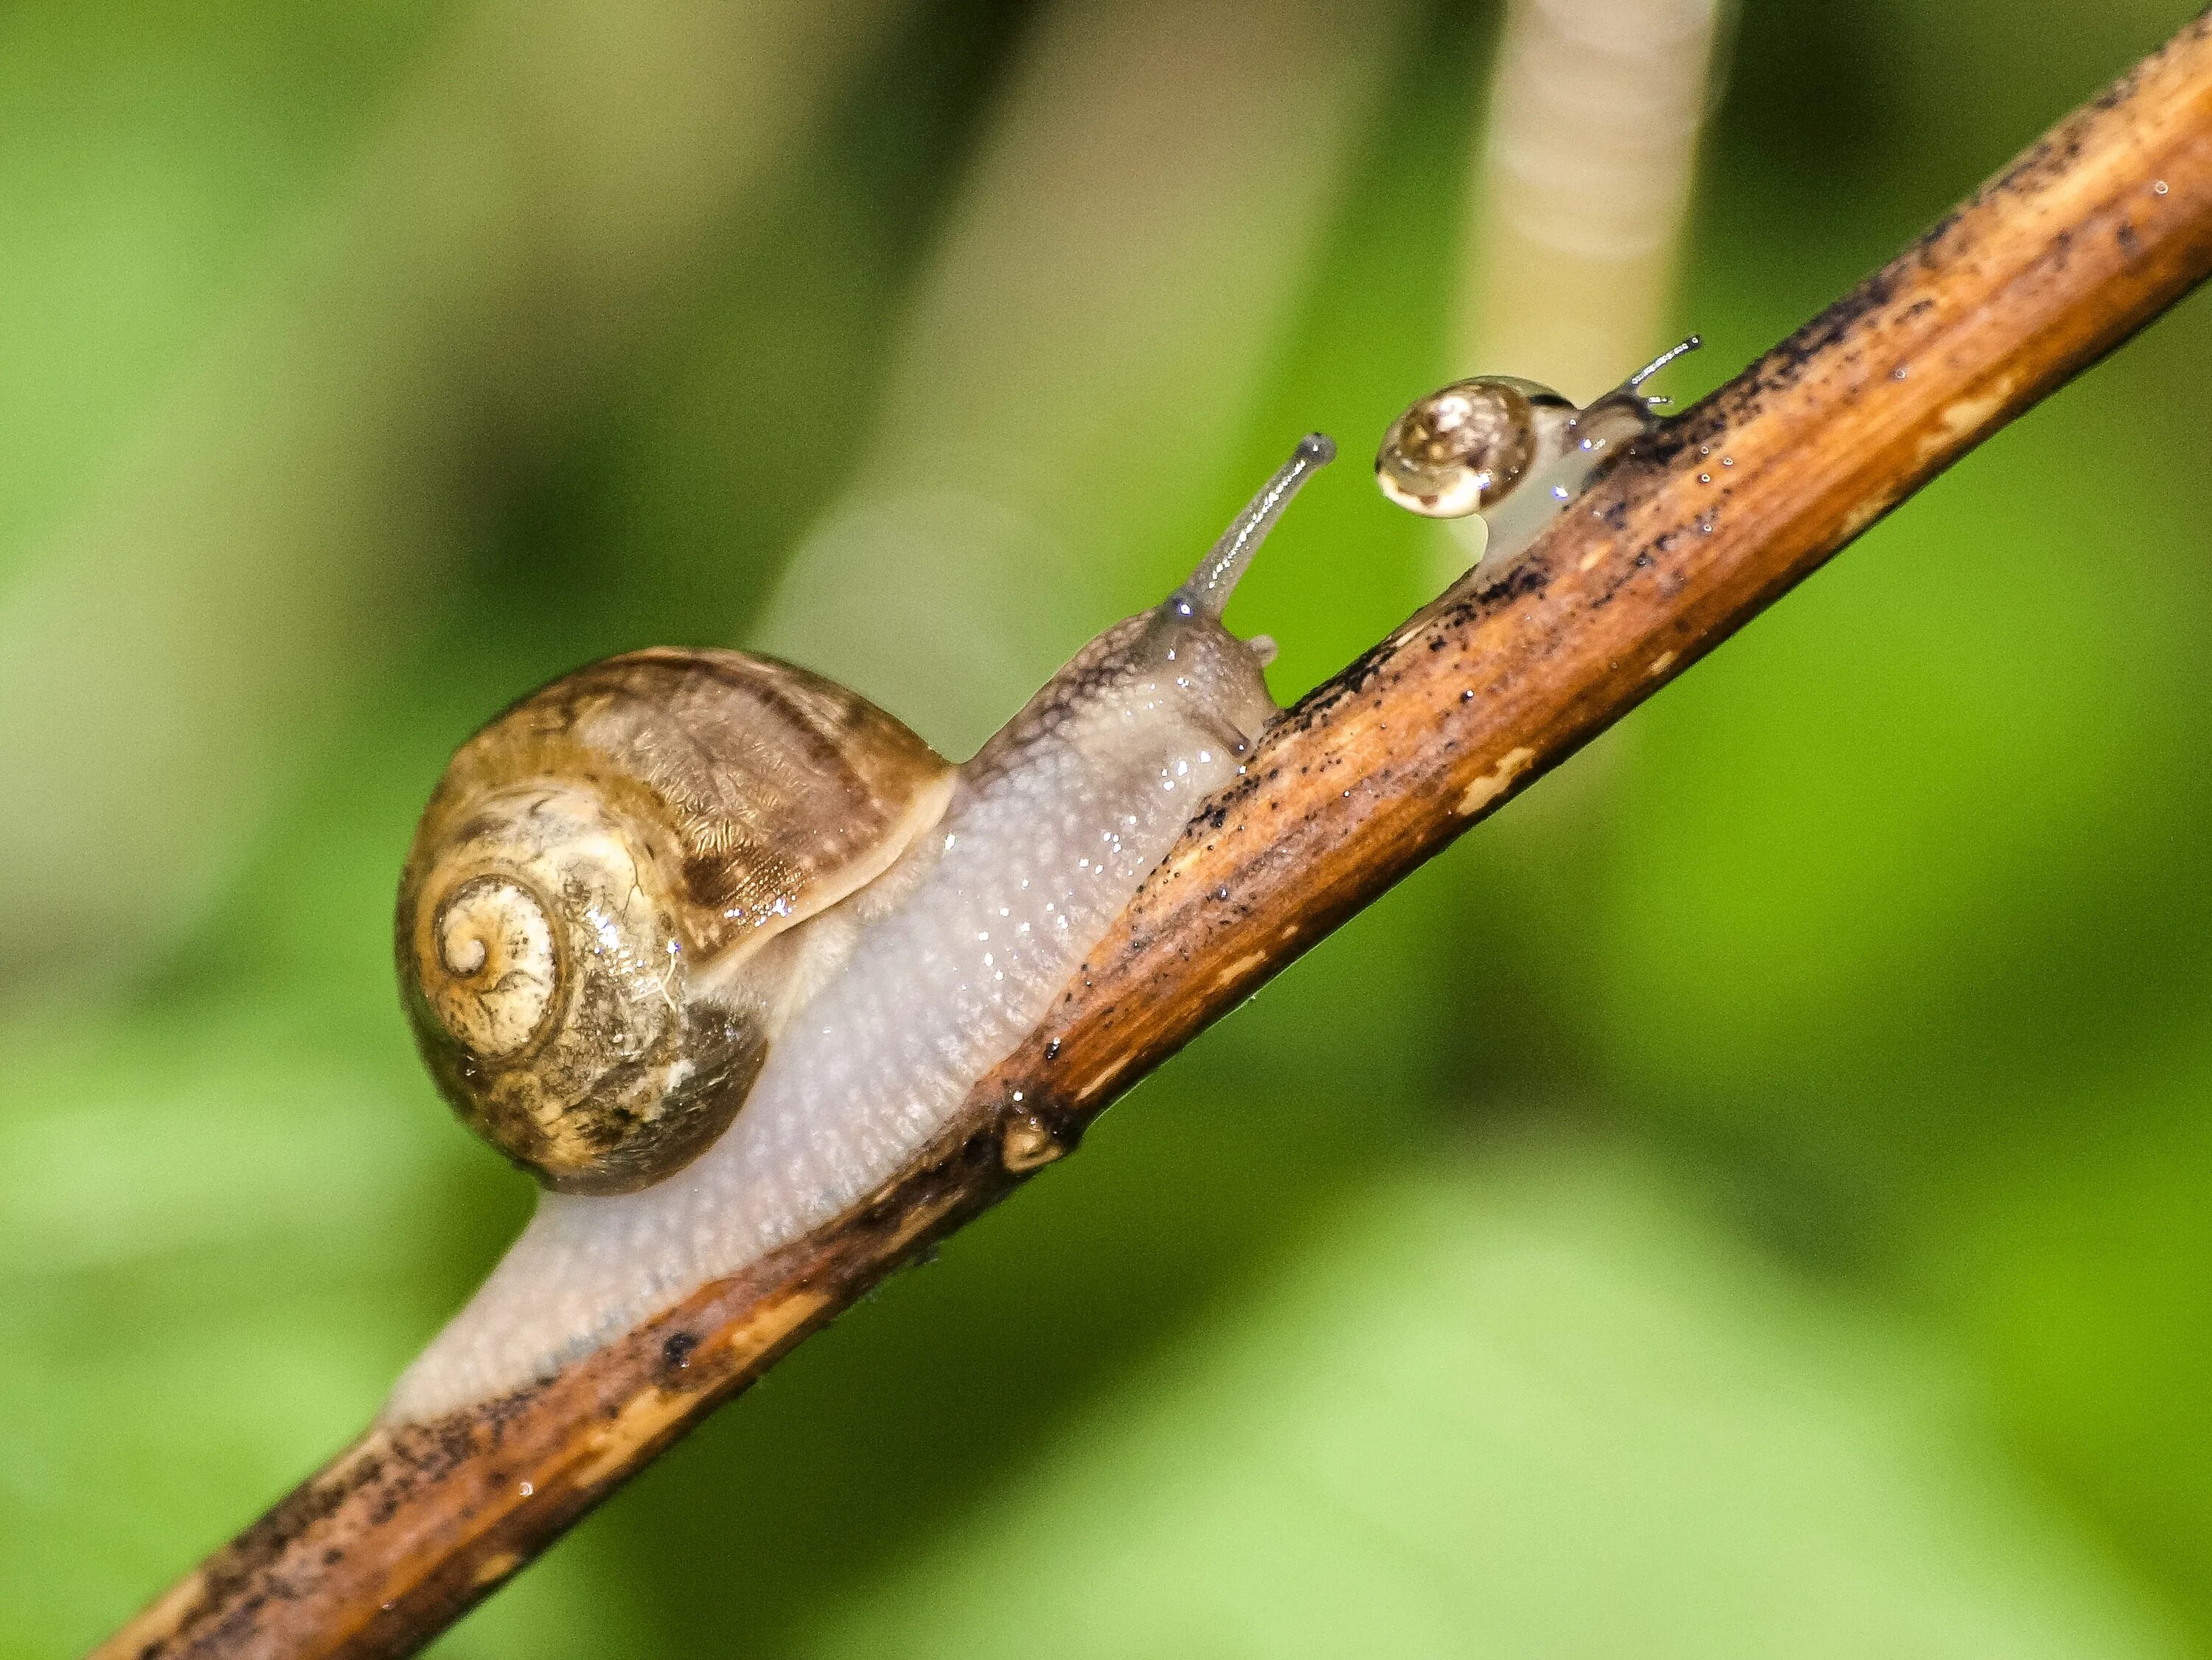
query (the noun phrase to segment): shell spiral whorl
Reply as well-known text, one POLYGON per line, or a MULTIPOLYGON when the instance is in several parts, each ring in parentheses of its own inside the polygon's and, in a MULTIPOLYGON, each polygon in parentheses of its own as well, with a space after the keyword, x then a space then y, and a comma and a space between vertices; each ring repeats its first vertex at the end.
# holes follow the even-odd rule
POLYGON ((757 1012, 704 997, 694 985, 674 894, 650 837, 587 786, 540 781, 479 797, 402 886, 400 960, 420 1043, 434 1073, 460 1114, 503 1151, 567 1191, 609 1191, 635 1185, 702 1147, 736 1108, 716 1087, 756 1071, 765 1046, 757 1012))
POLYGON ((1455 382, 1414 403, 1389 429, 1376 459, 1377 478, 1390 498, 1427 517, 1459 517, 1492 505, 1512 490, 1539 458, 1537 408, 1567 405, 1547 389, 1510 377, 1491 376, 1455 382))
POLYGON ((426 983, 425 992, 443 1024, 471 1053, 488 1060, 502 1060, 524 1048, 542 1027, 559 990, 561 967, 553 921, 544 903, 530 887, 516 880, 486 874, 465 881, 439 903, 435 915, 436 964, 443 979, 426 983))

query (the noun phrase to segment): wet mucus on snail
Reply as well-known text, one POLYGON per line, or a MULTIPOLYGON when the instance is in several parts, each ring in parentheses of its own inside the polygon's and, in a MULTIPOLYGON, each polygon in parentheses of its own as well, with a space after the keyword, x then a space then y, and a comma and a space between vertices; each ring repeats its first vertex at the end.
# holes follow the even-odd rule
POLYGON ((1388 429, 1375 460, 1377 484, 1389 500, 1421 516, 1449 520, 1479 514, 1487 533, 1477 569, 1486 579, 1503 570, 1627 445, 1653 430, 1667 398, 1646 394, 1642 388, 1661 369, 1701 344, 1692 335, 1583 408, 1536 381, 1505 375, 1482 375, 1453 382, 1416 401, 1388 429))
POLYGON ((1024 1039, 1206 794, 1233 778, 1279 708, 1264 683, 1273 642, 1231 635, 1221 612, 1265 534, 1333 444, 1309 435, 1169 599, 1091 641, 968 763, 953 767, 893 716, 803 667, 732 651, 646 650, 587 666, 520 701, 461 746, 427 806, 400 881, 395 935, 404 1000, 429 1070, 461 1118, 544 1186, 533 1220, 477 1296, 403 1378, 386 1411, 420 1417, 529 1381, 706 1282, 822 1224, 893 1175, 956 1111, 972 1085, 1024 1039))

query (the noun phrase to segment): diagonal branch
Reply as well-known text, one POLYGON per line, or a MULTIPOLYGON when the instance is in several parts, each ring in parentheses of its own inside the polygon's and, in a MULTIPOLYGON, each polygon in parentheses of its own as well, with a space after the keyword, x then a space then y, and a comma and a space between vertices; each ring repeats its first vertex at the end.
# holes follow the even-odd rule
POLYGON ((112 1639, 107 1656, 403 1655, 430 1639, 673 1440, 880 1280, 1073 1146, 1094 1115, 1360 906, 1705 654, 1934 474, 2176 301, 2212 270, 2212 24, 2202 17, 2126 79, 2066 121, 1906 252, 1624 460, 1490 593, 1454 589, 1297 706, 1264 741, 1247 775, 1200 813, 1031 1038, 980 1085, 947 1130, 899 1177, 837 1222, 656 1317, 542 1385, 426 1425, 373 1429, 112 1639))

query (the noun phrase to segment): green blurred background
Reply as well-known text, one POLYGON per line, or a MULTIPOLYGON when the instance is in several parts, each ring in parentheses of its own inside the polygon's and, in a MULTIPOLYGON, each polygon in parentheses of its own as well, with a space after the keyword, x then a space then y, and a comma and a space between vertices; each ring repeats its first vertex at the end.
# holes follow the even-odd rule
MULTIPOLYGON (((1359 459, 1400 404, 1454 372, 1467 192, 1498 13, 1414 0, 544 0, 15 3, 0 28, 0 1657, 68 1654, 105 1632, 349 1438, 526 1213, 530 1189, 453 1123, 416 1066, 390 986, 389 896, 414 814, 457 739, 516 693, 587 658, 653 642, 755 642, 841 673, 960 753, 1085 636, 1164 591, 1302 429, 1332 429, 1348 449, 1279 531, 1231 619, 1279 638, 1279 694, 1303 691, 1403 617, 1432 585, 1437 533, 1382 504, 1359 459)), ((1318 950, 1102 1122, 1083 1151, 808 1346, 442 1640, 448 1655, 2183 1655, 2212 1645, 2212 560, 2211 313, 2196 301, 1967 459, 1714 659, 1318 950)), ((1828 301, 2183 19, 2150 0, 1743 0, 1701 161, 1676 320, 1708 341, 1675 388, 1710 387, 1828 301)))

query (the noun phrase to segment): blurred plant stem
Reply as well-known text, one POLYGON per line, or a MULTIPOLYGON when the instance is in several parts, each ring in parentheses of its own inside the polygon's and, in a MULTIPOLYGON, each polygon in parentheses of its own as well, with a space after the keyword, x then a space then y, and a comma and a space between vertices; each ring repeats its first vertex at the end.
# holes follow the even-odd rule
MULTIPOLYGON (((1660 349, 1674 297, 1698 147, 1724 43, 1725 0, 1512 0, 1492 72, 1485 141, 1474 158, 1457 323, 1459 355, 1447 374, 1512 373, 1555 387, 1579 404, 1601 395, 1660 349)), ((1578 914, 1557 897, 1588 881, 1601 854, 1604 802, 1630 735, 1617 727, 1600 736, 1499 828, 1504 856, 1490 860, 1480 891, 1462 891, 1459 904, 1543 915, 1551 938, 1529 955, 1564 979, 1554 996, 1564 1004, 1583 994, 1574 966, 1594 960, 1592 941, 1562 934, 1559 919, 1578 914)), ((1484 521, 1471 516, 1433 527, 1433 580, 1447 583, 1482 556, 1484 521)), ((1457 916, 1445 927, 1456 935, 1467 922, 1457 916)))
POLYGON ((1269 9, 1262 27, 1235 0, 1121 0, 1054 6, 1040 19, 921 291, 906 338, 884 383, 860 473, 794 557, 751 637, 761 648, 810 663, 894 709, 931 711, 924 733, 951 754, 969 753, 1088 635, 1100 615, 1131 611, 1156 596, 1109 590, 1123 545, 1171 549, 1236 444, 1310 269, 1407 19, 1406 0, 1297 0, 1269 9), (1044 571, 1076 574, 1074 591, 1039 581, 1044 571))
POLYGON ((2069 119, 1900 256, 1618 465, 1495 586, 1462 583, 1299 704, 1261 739, 1244 779, 1202 812, 1023 1046, 975 1087, 961 1112, 898 1178, 817 1233, 690 1296, 533 1388, 421 1423, 381 1423, 115 1637, 106 1655, 402 1654, 426 1641, 679 1436, 866 1292, 1075 1143, 1097 1112, 1360 907, 1724 640, 1912 491, 2189 292, 2212 270, 2212 19, 2201 19, 2113 89, 2069 119))
POLYGON ((1518 0, 1511 6, 1493 80, 1488 141, 1482 153, 1468 261, 1473 277, 1462 329, 1468 361, 1540 379, 1581 403, 1600 395, 1652 351, 1671 302, 1699 135, 1709 104, 1720 15, 1719 0, 1608 0, 1595 5, 1555 0, 1518 0))
POLYGON ((29 558, 0 601, 0 769, 37 811, 13 814, 0 835, 0 900, 21 942, 0 970, 0 992, 40 994, 126 976, 194 921, 300 753, 424 610, 425 593, 473 551, 502 475, 571 422, 599 377, 636 344, 775 159, 799 139, 847 61, 898 0, 830 0, 830 3, 490 0, 424 68, 345 187, 181 387, 155 411, 104 493, 29 558))
MULTIPOLYGON (((1487 133, 1472 183, 1460 361, 1449 373, 1498 372, 1525 375, 1587 404, 1654 354, 1672 302, 1698 141, 1707 108, 1722 8, 1717 0, 1513 0, 1493 72, 1487 133)), ((1480 552, 1481 520, 1452 521, 1439 548, 1455 575, 1480 552)))

